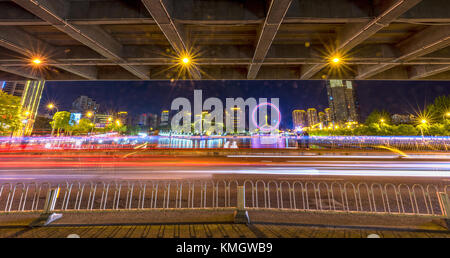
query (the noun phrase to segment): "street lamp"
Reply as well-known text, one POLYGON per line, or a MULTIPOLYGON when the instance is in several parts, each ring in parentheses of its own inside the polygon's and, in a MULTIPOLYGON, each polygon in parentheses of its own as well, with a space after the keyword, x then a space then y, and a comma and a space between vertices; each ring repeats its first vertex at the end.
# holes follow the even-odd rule
POLYGON ((421 131, 422 138, 424 141, 423 125, 424 126, 429 122, 424 118, 420 120, 420 124, 423 126, 420 126, 419 127, 421 131))
POLYGON ((91 111, 88 111, 86 114, 87 117, 89 118, 93 117, 92 121, 92 125, 93 123, 94 125, 91 130, 91 136, 95 127, 95 123, 96 113, 91 111))
POLYGON ((444 119, 447 119, 445 118, 450 119, 450 111, 446 112, 444 115, 444 119))
MULTIPOLYGON (((59 111, 59 110, 53 103, 49 103, 47 106, 47 107, 49 110, 53 110, 55 108, 58 113, 59 111)), ((54 132, 54 125, 52 125, 52 129, 51 136, 53 136, 54 132)))
POLYGON ((343 61, 342 57, 337 53, 333 55, 328 57, 328 61, 331 65, 335 65, 336 66, 340 65, 343 61))
POLYGON ((187 57, 186 57, 182 58, 182 60, 183 64, 188 65, 190 63, 190 59, 187 57))

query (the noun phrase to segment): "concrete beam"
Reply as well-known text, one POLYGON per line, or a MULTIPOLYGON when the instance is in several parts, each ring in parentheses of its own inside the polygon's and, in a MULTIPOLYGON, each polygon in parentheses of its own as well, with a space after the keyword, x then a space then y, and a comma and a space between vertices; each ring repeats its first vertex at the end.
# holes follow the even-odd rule
POLYGON ((22 77, 34 80, 43 80, 43 77, 36 72, 31 69, 31 66, 30 68, 26 67, 21 67, 17 68, 17 67, 6 66, 0 65, 0 71, 3 71, 11 74, 18 75, 22 77))
POLYGON ((408 71, 408 77, 413 80, 420 79, 438 74, 443 72, 450 71, 450 65, 419 65, 415 66, 411 66, 408 71))
POLYGON ((39 56, 44 58, 46 62, 51 63, 55 63, 54 66, 73 73, 84 78, 94 80, 96 79, 96 67, 74 67, 66 65, 61 65, 54 61, 52 57, 59 57, 63 55, 61 51, 55 51, 54 47, 25 32, 18 28, 12 27, 5 27, 0 30, 0 46, 15 52, 26 57, 31 59, 35 56, 39 56))
POLYGON ((11 0, 43 20, 48 22, 61 31, 67 34, 76 40, 89 47, 105 57, 112 60, 136 76, 141 79, 149 79, 148 73, 144 68, 127 65, 121 56, 122 45, 105 32, 100 27, 96 26, 80 25, 76 26, 67 21, 66 18, 69 11, 69 3, 61 0, 39 0, 39 2, 30 0, 11 0))
MULTIPOLYGON (((175 50, 179 55, 190 52, 189 46, 187 44, 182 26, 174 21, 169 13, 168 8, 165 3, 161 0, 142 0, 142 2, 157 24, 166 37, 170 44, 175 50)), ((199 70, 195 67, 189 70, 193 79, 201 79, 201 75, 199 70)))
POLYGON ((286 13, 292 1, 293 0, 272 0, 264 23, 261 31, 259 37, 254 54, 253 58, 248 70, 247 79, 255 79, 259 70, 276 35, 286 13))
MULTIPOLYGON (((216 1, 194 0, 186 0, 182 1, 175 1, 173 5, 173 19, 182 24, 263 24, 265 17, 265 1, 258 0, 236 1, 216 1)), ((358 23, 369 22, 373 16, 377 16, 377 2, 387 2, 389 1, 352 0, 328 1, 306 0, 293 0, 284 20, 283 23, 358 23)), ((70 8, 66 18, 71 24, 78 25, 130 24, 156 24, 147 12, 142 12, 142 5, 137 1, 112 0, 92 1, 71 1, 70 8)), ((447 0, 427 0, 420 3, 393 22, 420 23, 450 23, 450 18, 448 14, 449 4, 447 0)), ((36 19, 34 15, 24 10, 8 0, 0 0, 0 25, 49 25, 48 22, 36 19)))
POLYGON ((446 47, 450 45, 450 25, 446 25, 444 26, 433 26, 423 30, 415 34, 409 38, 401 42, 396 45, 398 53, 398 57, 394 59, 392 64, 383 64, 366 67, 360 71, 356 78, 359 79, 365 79, 392 68, 397 65, 438 50, 446 47))
MULTIPOLYGON (((366 23, 348 24, 342 31, 338 33, 337 44, 334 50, 330 55, 334 55, 336 53, 346 53, 376 33, 383 28, 389 25, 393 21, 407 11, 419 3, 422 0, 391 0, 387 1, 384 1, 380 9, 383 10, 378 16, 366 23)), ((322 64, 309 67, 304 67, 307 69, 302 69, 301 79, 308 79, 324 68, 328 64, 322 64)))

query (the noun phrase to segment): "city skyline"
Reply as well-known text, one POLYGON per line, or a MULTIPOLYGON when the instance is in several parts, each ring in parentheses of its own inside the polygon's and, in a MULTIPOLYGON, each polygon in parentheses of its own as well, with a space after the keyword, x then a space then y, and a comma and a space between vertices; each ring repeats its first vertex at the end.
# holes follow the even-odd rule
MULTIPOLYGON (((47 82, 40 105, 40 112, 45 114, 45 103, 53 102, 60 106, 60 110, 69 110, 72 102, 81 95, 86 95, 100 103, 100 113, 110 109, 118 111, 122 110, 127 111, 133 116, 137 116, 143 113, 161 114, 162 110, 168 109, 172 100, 178 97, 192 98, 194 89, 201 89, 205 92, 205 96, 222 98, 231 97, 280 97, 280 109, 283 115, 281 128, 292 128, 292 110, 301 109, 315 108, 319 111, 325 110, 328 106, 326 87, 325 81, 303 81, 289 80, 272 81, 267 80, 263 81, 139 81, 114 81, 77 82, 77 86, 73 87, 74 82, 47 82)), ((436 96, 450 94, 450 82, 441 81, 419 81, 415 82, 397 81, 354 81, 359 87, 365 89, 357 91, 361 109, 360 113, 362 122, 373 109, 385 109, 390 112, 404 114, 416 112, 427 104, 432 102, 436 96), (382 90, 390 87, 389 91, 382 90)))

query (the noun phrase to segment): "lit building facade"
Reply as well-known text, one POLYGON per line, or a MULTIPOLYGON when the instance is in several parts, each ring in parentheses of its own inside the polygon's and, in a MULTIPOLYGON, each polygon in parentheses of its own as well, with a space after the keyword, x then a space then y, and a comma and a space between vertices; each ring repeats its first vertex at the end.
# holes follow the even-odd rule
POLYGON ((304 110, 294 110, 292 113, 293 125, 294 129, 300 127, 306 127, 307 125, 307 118, 306 111, 304 110))
POLYGON ((87 96, 79 96, 72 104, 72 108, 71 112, 74 113, 80 113, 85 114, 89 111, 94 113, 98 112, 99 108, 99 104, 98 104, 92 99, 87 96))
POLYGON ((332 115, 331 110, 330 108, 326 108, 325 110, 324 108, 324 114, 325 112, 327 124, 329 124, 333 121, 332 119, 332 115))
POLYGON ((138 125, 143 128, 147 128, 150 130, 156 130, 157 127, 158 129, 158 115, 150 113, 144 113, 138 116, 138 125))
POLYGON ((311 127, 312 127, 318 124, 319 121, 318 120, 317 110, 314 108, 311 108, 307 109, 307 111, 308 126, 311 127))
POLYGON ((318 119, 320 124, 321 122, 322 126, 326 126, 327 124, 327 118, 325 113, 323 112, 319 112, 318 115, 318 119))
POLYGON ((169 124, 169 110, 163 110, 161 114, 160 127, 164 129, 168 129, 170 125, 169 124))
POLYGON ((36 117, 45 83, 45 81, 11 81, 7 82, 0 82, 2 86, 2 91, 8 94, 15 96, 22 98, 21 99, 22 120, 23 126, 21 127, 13 133, 13 136, 27 136, 31 135, 36 117))
POLYGON ((103 128, 113 122, 113 116, 106 114, 95 114, 95 127, 98 128, 103 128))
POLYGON ((120 121, 122 125, 126 125, 128 120, 128 112, 124 111, 119 111, 121 112, 117 112, 116 117, 116 119, 120 120, 120 121))
POLYGON ((359 105, 357 100, 355 87, 352 81, 346 80, 327 80, 326 83, 329 106, 331 113, 331 117, 332 121, 342 125, 347 122, 358 122, 359 118, 359 105))

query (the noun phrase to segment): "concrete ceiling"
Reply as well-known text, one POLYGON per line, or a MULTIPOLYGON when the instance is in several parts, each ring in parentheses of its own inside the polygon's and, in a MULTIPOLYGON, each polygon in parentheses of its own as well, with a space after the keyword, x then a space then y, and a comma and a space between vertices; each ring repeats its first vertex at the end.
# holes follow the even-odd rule
POLYGON ((22 79, 45 80, 156 80, 179 79, 342 79, 413 80, 426 79, 445 80, 450 79, 450 0, 309 0, 182 0, 0 0, 0 80, 22 79), (186 70, 177 65, 175 58, 187 52, 195 54, 195 65, 186 70), (30 65, 30 59, 38 54, 45 60, 39 70, 30 65), (330 64, 329 58, 338 54, 343 60, 339 65, 330 64))

